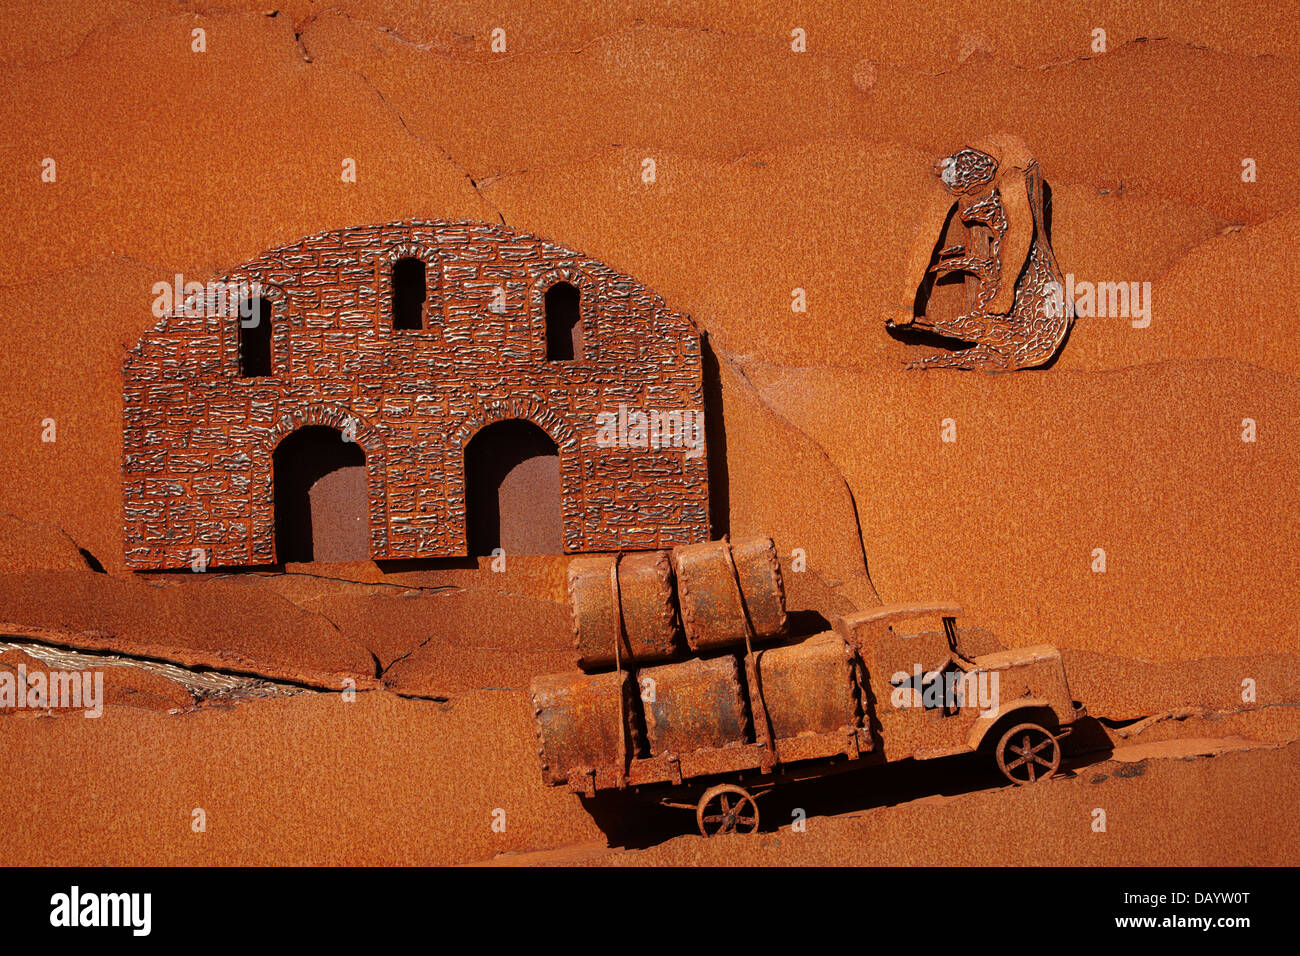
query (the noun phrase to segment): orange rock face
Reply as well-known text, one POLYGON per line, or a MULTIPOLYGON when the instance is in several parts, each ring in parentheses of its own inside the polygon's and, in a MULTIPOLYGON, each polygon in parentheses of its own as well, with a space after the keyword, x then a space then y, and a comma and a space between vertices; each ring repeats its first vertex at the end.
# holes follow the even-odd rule
MULTIPOLYGON (((274 573, 130 573, 122 498, 124 359, 156 320, 152 287, 179 274, 203 284, 305 236, 391 221, 470 220, 546 238, 634 279, 699 326, 712 530, 774 538, 794 627, 880 603, 951 598, 1005 647, 1055 643, 1106 744, 1159 768, 1139 778, 1107 766, 1031 798, 979 792, 916 808, 817 803, 810 812, 870 814, 883 825, 839 820, 801 844, 764 834, 761 854, 711 845, 710 861, 845 862, 927 859, 908 842, 1006 819, 979 862, 1186 862, 1203 859, 1171 830, 1215 816, 1213 863, 1297 862, 1295 709, 1300 357, 1292 327, 1300 214, 1300 40, 1285 6, 1242 15, 1212 0, 1096 12, 1063 3, 1031 18, 1010 7, 922 0, 884 9, 838 1, 795 15, 786 4, 631 3, 401 4, 233 3, 200 14, 149 1, 11 5, 0 33, 4 138, 0 397, 0 632, 85 651, 112 651, 285 682, 303 693, 222 705, 114 669, 103 719, 0 717, 5 751, 42 772, 0 780, 0 862, 455 862, 604 841, 610 816, 541 785, 526 691, 530 676, 572 667, 564 562, 551 556, 287 565, 274 573), (1141 314, 1080 317, 1049 367, 1004 374, 904 368, 916 351, 884 328, 940 157, 1001 130, 1026 142, 1045 181, 1045 222, 1060 269, 1075 282, 1142 289, 1141 314), (1097 792, 1152 828, 1112 826, 1106 846, 1044 822, 1092 805, 1097 792), (1233 776, 1160 761, 1229 748, 1233 776), (96 800, 60 774, 70 765, 97 767, 96 800), (188 829, 196 806, 227 822, 203 839, 188 829), (338 759, 355 761, 352 784, 338 784, 338 759)), ((694 842, 673 840, 645 855, 653 863, 707 858, 694 842)), ((940 791, 909 777, 889 792, 911 801, 940 791)))

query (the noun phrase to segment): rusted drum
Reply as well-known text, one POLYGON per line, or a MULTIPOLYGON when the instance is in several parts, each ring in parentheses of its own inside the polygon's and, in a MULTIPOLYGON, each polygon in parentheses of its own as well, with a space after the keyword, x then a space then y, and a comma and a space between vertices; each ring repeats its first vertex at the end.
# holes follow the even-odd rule
POLYGON ((774 737, 778 740, 813 734, 844 736, 861 723, 861 709, 850 649, 841 638, 832 632, 823 632, 792 645, 766 649, 758 653, 758 667, 765 705, 774 737))
POLYGON ((646 738, 651 757, 667 754, 685 755, 700 750, 720 749, 744 744, 747 739, 749 721, 736 658, 730 655, 707 660, 695 659, 643 669, 638 674, 638 689, 645 720, 646 738))
POLYGON ((747 610, 755 639, 760 641, 783 636, 788 628, 783 585, 774 543, 770 537, 756 537, 728 543, 727 539, 680 547, 673 552, 683 629, 690 648, 696 652, 744 644, 746 638, 745 615, 747 610))
MULTIPOLYGON (((543 779, 548 785, 561 785, 592 770, 617 770, 620 760, 620 735, 632 706, 632 681, 626 672, 592 675, 571 672, 534 677, 530 690, 536 720, 543 779)), ((626 755, 635 755, 641 746, 634 725, 628 720, 629 730, 623 746, 626 755)))
MULTIPOLYGON (((619 657, 623 667, 652 662, 671 660, 681 652, 680 627, 674 595, 672 566, 667 551, 626 554, 618 563, 617 580, 625 637, 619 648, 619 657)), ((616 664, 615 645, 619 627, 612 576, 615 556, 597 556, 571 560, 568 571, 568 588, 573 617, 573 627, 579 667, 588 671, 612 667, 616 664)))

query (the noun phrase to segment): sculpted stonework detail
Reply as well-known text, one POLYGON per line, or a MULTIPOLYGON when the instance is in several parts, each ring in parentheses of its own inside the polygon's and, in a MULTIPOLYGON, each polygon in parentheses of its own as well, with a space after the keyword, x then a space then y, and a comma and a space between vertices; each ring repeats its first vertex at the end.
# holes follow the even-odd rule
MULTIPOLYGON (((292 444, 298 434, 324 442, 365 473, 352 480, 363 501, 354 507, 348 534, 361 540, 350 560, 431 558, 491 552, 474 548, 474 494, 487 503, 483 526, 509 550, 506 473, 525 533, 536 523, 527 508, 547 508, 558 539, 522 553, 658 548, 708 538, 708 466, 701 435, 685 450, 668 442, 603 442, 599 422, 617 414, 703 422, 701 342, 695 323, 631 278, 548 240, 485 223, 416 220, 318 233, 270 251, 209 286, 241 291, 241 310, 179 305, 141 338, 124 363, 123 506, 127 565, 135 569, 185 568, 197 554, 213 566, 265 565, 294 559, 280 540, 287 528, 281 478, 312 446, 292 444), (480 489, 467 479, 474 448, 488 438, 480 489), (545 451, 525 460, 519 443, 525 439, 545 451)), ((310 507, 328 520, 331 508, 314 485, 310 507)), ((291 528, 325 533, 305 517, 291 528)))

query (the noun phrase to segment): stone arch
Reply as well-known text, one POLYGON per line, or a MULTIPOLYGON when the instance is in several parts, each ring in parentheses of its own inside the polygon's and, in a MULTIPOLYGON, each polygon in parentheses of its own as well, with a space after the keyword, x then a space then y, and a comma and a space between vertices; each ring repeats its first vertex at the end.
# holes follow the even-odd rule
POLYGON ((531 422, 546 431, 562 452, 575 452, 579 441, 574 431, 566 420, 538 397, 529 395, 518 395, 487 402, 466 418, 452 434, 452 445, 462 451, 472 436, 487 425, 508 419, 523 419, 531 422))
POLYGON ((561 508, 564 546, 567 551, 581 550, 582 537, 581 518, 585 496, 579 438, 569 421, 535 395, 519 395, 488 402, 476 409, 451 433, 443 471, 450 508, 450 534, 457 540, 464 540, 466 516, 465 451, 470 440, 483 429, 498 422, 518 419, 537 426, 556 444, 559 456, 561 487, 561 508))
POLYGON ((370 506, 364 450, 359 442, 345 440, 337 428, 312 424, 298 429, 283 437, 272 454, 272 500, 276 562, 360 561, 370 558, 370 506))
POLYGON ((254 561, 258 563, 273 563, 276 559, 274 541, 275 519, 273 501, 274 492, 272 461, 275 449, 284 438, 304 427, 321 425, 352 433, 365 456, 366 480, 369 509, 370 549, 372 556, 386 551, 388 538, 387 476, 387 450, 382 434, 371 423, 344 407, 316 404, 281 415, 259 438, 253 459, 250 492, 253 525, 254 561))
POLYGON ((563 519, 564 490, 557 443, 539 426, 525 419, 510 418, 484 426, 466 444, 463 458, 466 520, 465 543, 470 556, 491 555, 500 547, 514 554, 548 554, 564 552, 563 519))

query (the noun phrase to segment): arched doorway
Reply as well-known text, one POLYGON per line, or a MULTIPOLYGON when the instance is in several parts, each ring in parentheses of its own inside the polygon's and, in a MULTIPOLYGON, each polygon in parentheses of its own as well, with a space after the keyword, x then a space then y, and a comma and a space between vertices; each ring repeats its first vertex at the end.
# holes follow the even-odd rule
POLYGON ((366 561, 369 557, 369 513, 364 451, 357 442, 344 441, 339 429, 315 425, 302 427, 284 438, 273 452, 273 470, 276 554, 279 563, 319 561, 328 562, 366 561))
POLYGON ((487 555, 500 546, 508 554, 542 554, 563 552, 560 465, 557 445, 540 427, 521 419, 511 419, 490 424, 478 432, 465 447, 466 529, 469 555, 487 555))

